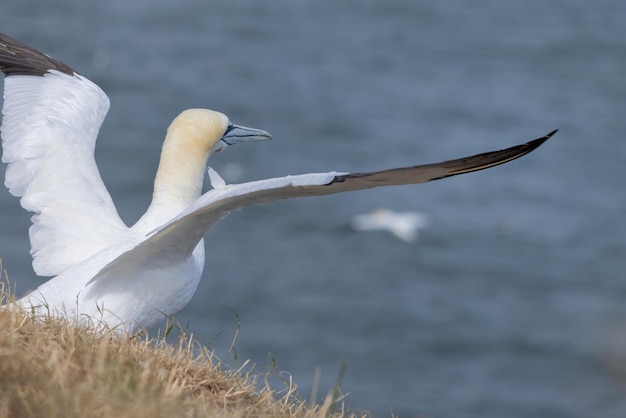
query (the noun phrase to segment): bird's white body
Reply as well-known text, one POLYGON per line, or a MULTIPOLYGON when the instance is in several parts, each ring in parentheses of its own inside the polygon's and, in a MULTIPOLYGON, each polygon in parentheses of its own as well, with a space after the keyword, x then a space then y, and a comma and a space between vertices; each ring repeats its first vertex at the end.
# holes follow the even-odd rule
POLYGON ((204 267, 204 247, 202 239, 190 255, 179 252, 170 252, 171 258, 147 258, 143 262, 122 271, 117 270, 116 280, 105 280, 88 283, 106 266, 122 254, 138 245, 143 239, 137 238, 123 242, 119 242, 97 253, 45 283, 19 301, 22 306, 44 315, 63 316, 99 327, 102 323, 109 327, 116 327, 133 332, 139 327, 149 326, 165 318, 171 317, 188 304, 196 290, 204 267))
POLYGON ((29 233, 34 270, 39 276, 54 276, 16 303, 38 313, 69 317, 82 323, 102 324, 130 332, 149 326, 175 314, 187 304, 195 292, 204 267, 203 236, 213 224, 233 210, 251 205, 304 196, 316 196, 388 185, 415 184, 487 168, 513 160, 532 151, 553 134, 512 148, 446 162, 360 174, 330 172, 283 177, 227 186, 217 173, 209 171, 214 189, 200 196, 208 158, 230 144, 271 138, 266 132, 232 125, 224 114, 204 109, 192 109, 182 112, 169 126, 154 184, 153 199, 145 214, 130 229, 121 221, 110 196, 100 177, 94 158, 95 141, 101 124, 109 108, 109 99, 99 87, 65 64, 0 33, 0 69, 5 75, 2 133, 3 162, 8 164, 4 183, 25 209, 34 213, 29 233))

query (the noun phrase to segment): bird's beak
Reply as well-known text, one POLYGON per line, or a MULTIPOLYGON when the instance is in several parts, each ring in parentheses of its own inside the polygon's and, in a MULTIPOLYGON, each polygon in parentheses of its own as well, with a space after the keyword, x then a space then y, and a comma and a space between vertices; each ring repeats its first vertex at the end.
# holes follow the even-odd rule
POLYGON ((228 145, 232 145, 244 142, 258 141, 267 140, 271 140, 272 136, 267 132, 262 130, 240 126, 231 124, 226 131, 221 139, 224 142, 228 145))
POLYGON ((211 149, 209 155, 216 154, 228 146, 240 143, 256 141, 271 140, 272 136, 267 132, 262 130, 230 124, 223 136, 211 149))

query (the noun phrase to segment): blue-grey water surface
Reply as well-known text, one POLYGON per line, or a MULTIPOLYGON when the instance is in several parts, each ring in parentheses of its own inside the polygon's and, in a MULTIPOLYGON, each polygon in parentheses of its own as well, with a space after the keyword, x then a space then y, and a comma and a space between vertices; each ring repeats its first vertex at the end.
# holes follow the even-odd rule
MULTIPOLYGON (((559 128, 560 132, 532 155, 506 165, 478 173, 417 186, 397 187, 254 207, 230 215, 207 235, 207 266, 196 296, 176 319, 202 341, 210 343, 223 358, 237 329, 236 311, 241 323, 236 345, 238 364, 250 358, 261 375, 275 357, 279 368, 292 374, 305 400, 313 392, 315 369, 321 370, 320 397, 331 388, 345 360, 348 368, 342 386, 349 405, 377 416, 470 417, 626 417, 626 291, 625 262, 626 156, 626 2, 615 0, 488 1, 328 0, 134 1, 4 0, 0 10, 0 30, 63 60, 101 86, 111 98, 112 108, 101 130, 96 159, 123 219, 131 225, 147 207, 162 140, 169 121, 185 107, 208 107, 226 112, 233 122, 271 131, 275 141, 232 147, 210 161, 231 182, 313 171, 370 170, 438 161, 515 145, 559 128), (429 226, 413 245, 383 233, 354 233, 347 226, 351 216, 382 206, 401 211, 419 211, 429 216, 429 226)), ((0 191, 0 256, 19 295, 43 282, 31 272, 27 234, 29 217, 3 187, 0 191)))

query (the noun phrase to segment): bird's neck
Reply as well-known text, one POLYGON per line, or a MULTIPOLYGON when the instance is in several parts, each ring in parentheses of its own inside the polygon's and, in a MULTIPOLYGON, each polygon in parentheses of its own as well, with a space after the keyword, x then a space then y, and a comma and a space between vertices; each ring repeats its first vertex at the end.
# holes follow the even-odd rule
POLYGON ((155 178, 152 201, 144 216, 138 222, 155 228, 170 220, 191 205, 201 195, 204 177, 208 156, 207 152, 192 146, 181 146, 182 141, 177 141, 176 132, 168 132, 168 136, 164 143, 158 168, 155 178))

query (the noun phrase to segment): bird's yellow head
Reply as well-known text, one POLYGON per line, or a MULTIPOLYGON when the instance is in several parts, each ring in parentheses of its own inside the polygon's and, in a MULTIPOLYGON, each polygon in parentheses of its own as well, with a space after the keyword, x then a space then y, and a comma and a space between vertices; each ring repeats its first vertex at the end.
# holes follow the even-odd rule
MULTIPOLYGON (((194 155, 203 155, 207 157, 220 151, 229 145, 243 142, 256 141, 271 139, 271 135, 264 131, 232 124, 227 116, 219 112, 207 109, 187 109, 175 118, 168 129, 168 138, 175 138, 176 147, 194 155)), ((166 141, 164 147, 173 145, 166 141)))

